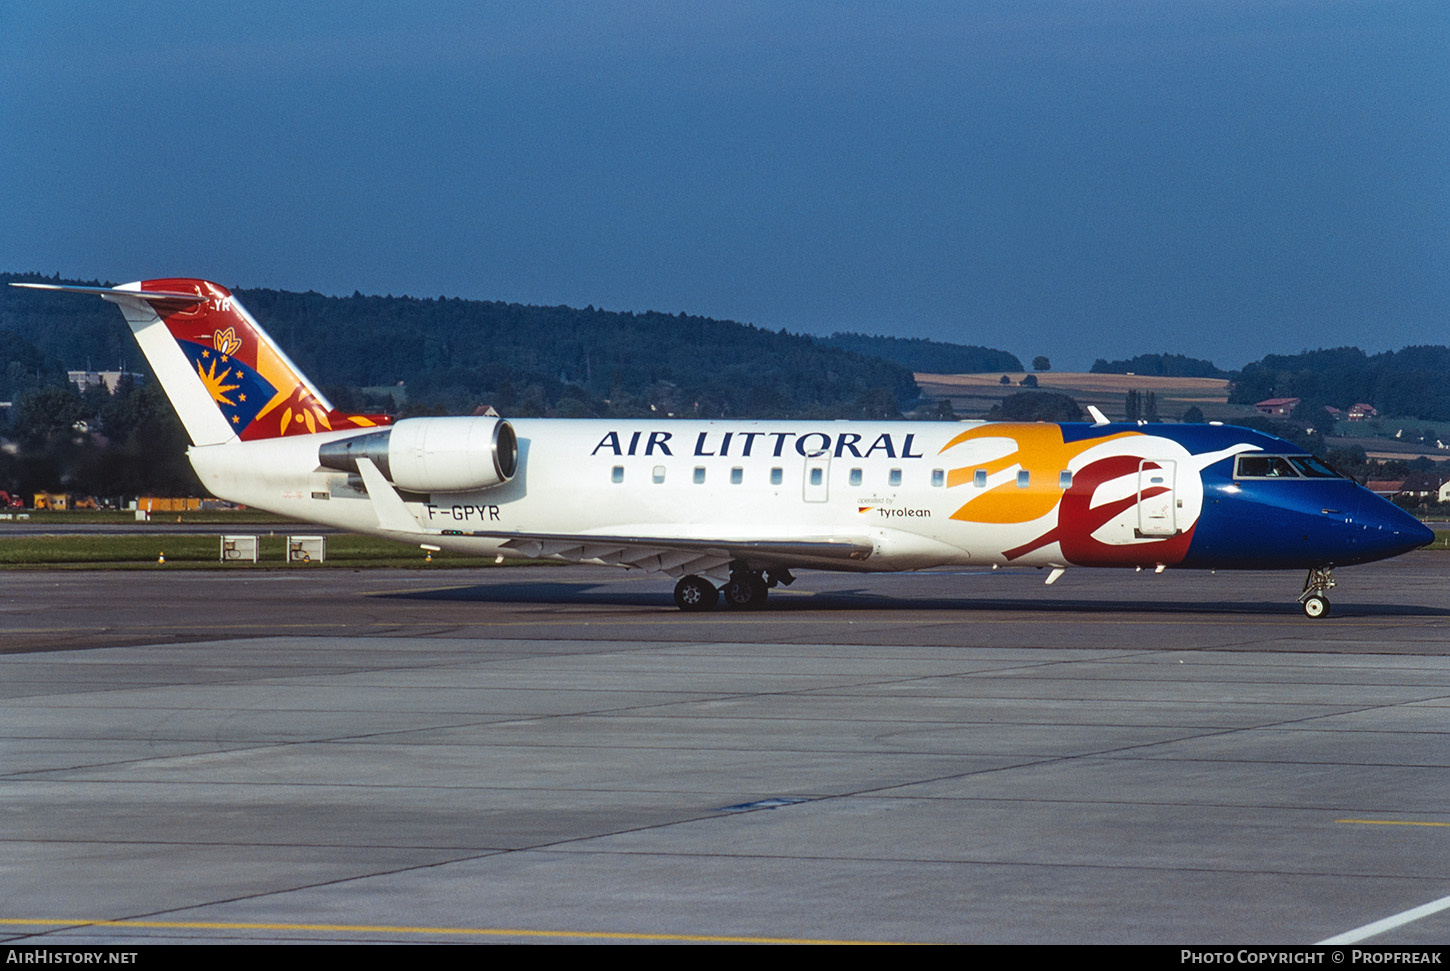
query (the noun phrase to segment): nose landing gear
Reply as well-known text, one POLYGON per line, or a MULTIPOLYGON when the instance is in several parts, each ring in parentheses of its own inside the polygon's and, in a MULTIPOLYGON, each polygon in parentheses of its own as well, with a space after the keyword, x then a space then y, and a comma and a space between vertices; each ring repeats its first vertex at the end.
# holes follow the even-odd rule
POLYGON ((1299 598, 1306 616, 1315 619, 1325 616, 1329 613, 1330 607, 1329 600, 1323 594, 1336 585, 1332 575, 1332 567, 1310 568, 1306 577, 1303 591, 1299 598))

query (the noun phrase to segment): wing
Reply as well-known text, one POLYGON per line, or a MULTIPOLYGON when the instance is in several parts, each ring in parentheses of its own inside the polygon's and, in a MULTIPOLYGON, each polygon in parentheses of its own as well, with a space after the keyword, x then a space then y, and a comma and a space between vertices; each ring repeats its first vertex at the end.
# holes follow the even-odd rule
POLYGON ((744 559, 752 568, 812 566, 831 569, 867 560, 876 549, 867 537, 777 537, 710 535, 673 536, 589 533, 571 534, 498 530, 431 529, 423 526, 407 509, 398 493, 368 458, 357 459, 358 469, 383 530, 413 535, 462 536, 502 541, 498 545, 524 556, 629 567, 679 576, 690 574, 726 578, 731 562, 744 559))
POLYGON ((669 574, 677 577, 690 574, 726 578, 730 563, 743 560, 753 568, 814 566, 839 569, 844 563, 859 563, 871 557, 875 547, 868 539, 832 537, 787 539, 710 536, 679 537, 585 534, 556 534, 501 531, 443 531, 442 535, 465 535, 504 541, 500 545, 527 557, 551 557, 570 561, 622 566, 669 574))

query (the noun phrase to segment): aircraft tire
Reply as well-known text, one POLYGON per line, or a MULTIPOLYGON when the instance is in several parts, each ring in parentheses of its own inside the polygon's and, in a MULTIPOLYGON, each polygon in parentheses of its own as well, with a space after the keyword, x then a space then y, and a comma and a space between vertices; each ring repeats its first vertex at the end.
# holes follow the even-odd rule
POLYGON ((674 591, 674 600, 680 610, 688 612, 700 612, 707 611, 715 607, 719 598, 719 592, 711 582, 698 576, 690 575, 679 579, 674 591))
POLYGON ((1327 598, 1319 595, 1312 595, 1303 601, 1303 610, 1307 617, 1315 619, 1328 615, 1330 608, 1330 604, 1327 598))
POLYGON ((757 573, 738 573, 733 575, 721 591, 727 606, 736 609, 752 610, 763 607, 768 593, 768 588, 762 577, 757 573))

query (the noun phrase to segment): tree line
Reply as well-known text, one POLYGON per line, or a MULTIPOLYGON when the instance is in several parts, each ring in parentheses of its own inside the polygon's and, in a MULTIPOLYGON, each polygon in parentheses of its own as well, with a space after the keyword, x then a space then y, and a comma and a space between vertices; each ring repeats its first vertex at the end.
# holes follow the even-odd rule
POLYGON ((1234 380, 1228 400, 1232 403, 1252 403, 1271 398, 1299 398, 1307 409, 1320 411, 1327 404, 1345 411, 1358 402, 1370 403, 1382 414, 1436 421, 1450 420, 1450 346, 1411 346, 1400 350, 1371 355, 1358 348, 1347 347, 1306 351, 1296 355, 1271 355, 1244 367, 1234 380))

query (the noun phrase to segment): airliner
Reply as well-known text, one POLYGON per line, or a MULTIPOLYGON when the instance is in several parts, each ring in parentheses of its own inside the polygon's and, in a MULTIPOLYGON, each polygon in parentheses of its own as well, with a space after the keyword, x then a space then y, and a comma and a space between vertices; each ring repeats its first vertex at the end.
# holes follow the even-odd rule
POLYGON ((603 420, 432 417, 400 419, 336 410, 224 287, 202 279, 153 279, 112 288, 32 283, 18 286, 93 294, 118 305, 190 437, 188 457, 205 487, 220 498, 303 520, 467 554, 599 564, 659 572, 675 578, 674 602, 685 611, 760 608, 772 587, 793 582, 795 569, 882 572, 954 567, 1043 567, 1049 585, 1071 567, 1306 570, 1299 602, 1308 618, 1327 616, 1334 567, 1377 561, 1421 547, 1435 538, 1426 526, 1285 440, 1220 423, 1172 425, 1110 422, 1093 408, 1094 423, 603 420))

